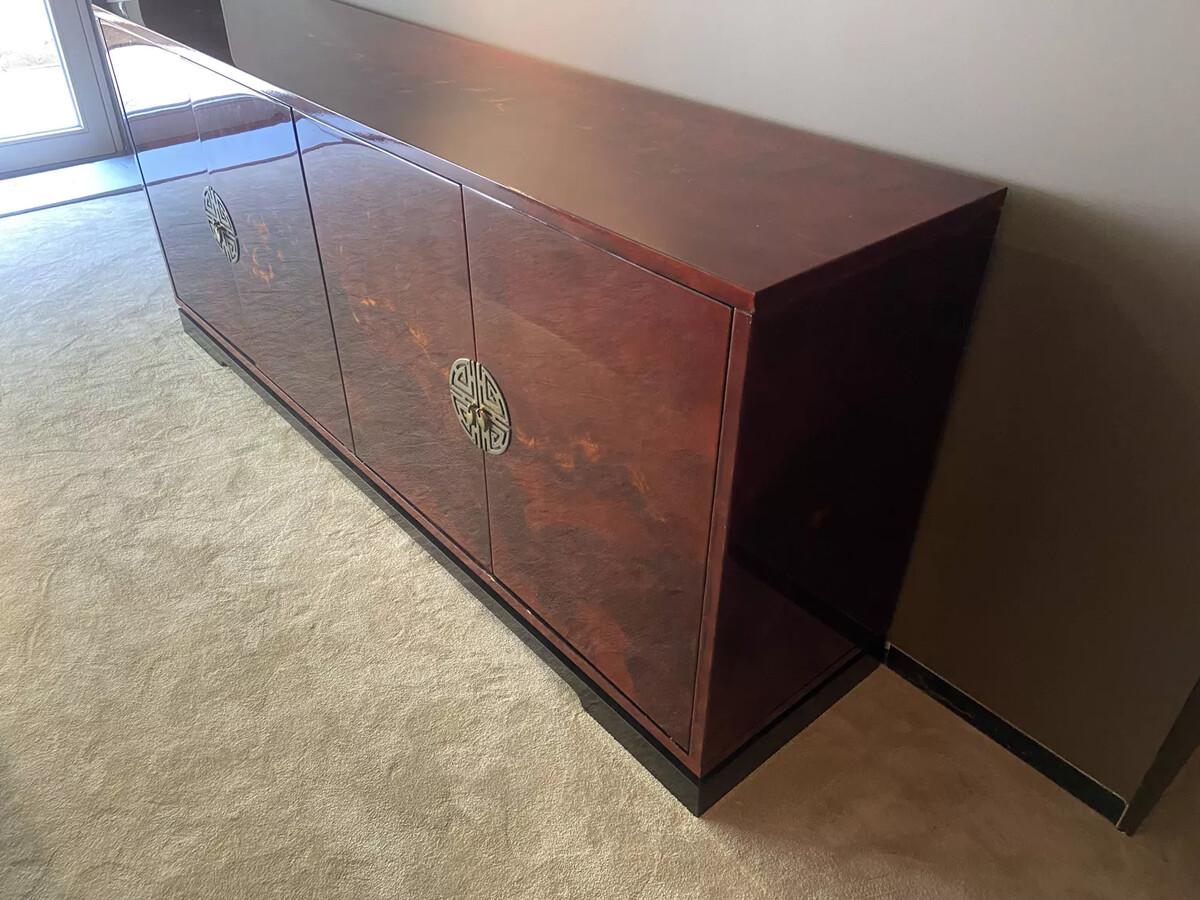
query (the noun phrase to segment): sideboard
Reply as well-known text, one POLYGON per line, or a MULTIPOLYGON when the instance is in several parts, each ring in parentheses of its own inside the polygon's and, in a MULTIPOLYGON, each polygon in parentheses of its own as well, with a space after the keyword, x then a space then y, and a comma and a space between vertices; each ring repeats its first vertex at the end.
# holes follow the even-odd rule
POLYGON ((1003 200, 1002 188, 956 173, 539 61, 347 6, 302 4, 283 22, 230 38, 237 69, 101 11, 97 14, 185 327, 253 379, 442 548, 601 701, 611 726, 696 814, 859 678, 885 640, 1003 200))

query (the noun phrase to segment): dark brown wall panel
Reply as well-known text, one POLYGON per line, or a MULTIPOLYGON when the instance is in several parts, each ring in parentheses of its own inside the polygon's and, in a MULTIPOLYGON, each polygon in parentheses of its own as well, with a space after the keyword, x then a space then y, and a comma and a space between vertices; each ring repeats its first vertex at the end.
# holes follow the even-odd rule
POLYGON ((892 640, 905 653, 1119 795, 1131 801, 1200 674, 1200 611, 1195 586, 1200 583, 1200 407, 1164 344, 1147 337, 1146 322, 1169 322, 1157 291, 1170 281, 1158 267, 1184 259, 1171 239, 1169 253, 1141 244, 1137 229, 1085 221, 1092 211, 1026 192, 1019 197, 992 266, 977 328, 896 618, 892 640), (1115 252, 1125 241, 1128 257, 1115 252))
POLYGON ((580 242, 468 190, 465 194, 478 354, 506 394, 513 426, 512 446, 504 455, 486 457, 494 572, 682 745, 688 743, 708 534, 730 324, 730 309, 580 242))
POLYGON ((340 354, 357 455, 485 566, 490 564, 482 452, 470 442, 453 415, 448 388, 449 368, 456 358, 475 355, 460 186, 300 116, 296 123, 340 354))

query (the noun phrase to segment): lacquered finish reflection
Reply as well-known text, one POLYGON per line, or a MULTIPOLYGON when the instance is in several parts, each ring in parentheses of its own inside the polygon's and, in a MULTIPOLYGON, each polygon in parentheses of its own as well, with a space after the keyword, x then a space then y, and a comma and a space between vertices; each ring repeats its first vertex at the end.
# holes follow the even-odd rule
POLYGON ((299 115, 296 125, 335 327, 358 456, 480 562, 490 565, 482 454, 459 427, 450 400, 448 377, 454 359, 475 355, 459 186, 299 115))
POLYGON ((478 357, 490 369, 507 397, 514 432, 508 452, 486 458, 494 573, 684 747, 688 744, 717 446, 731 315, 728 308, 635 267, 468 190, 465 198, 478 357))
POLYGON ((290 109, 199 66, 193 78, 192 100, 210 179, 235 222, 241 255, 232 267, 240 301, 244 332, 241 349, 303 408, 349 446, 351 434, 328 307, 290 109))
POLYGON ((208 182, 208 172, 191 103, 193 76, 197 67, 171 53, 105 24, 102 29, 109 48, 112 68, 119 89, 165 257, 178 298, 239 346, 244 336, 236 286, 227 259, 212 238, 201 201, 208 182))
POLYGON ((290 108, 104 22, 103 31, 177 297, 247 355, 302 407, 349 446, 351 436, 325 291, 311 223, 290 108), (240 252, 232 265, 211 233, 205 213, 205 188, 215 187, 236 228, 240 252))

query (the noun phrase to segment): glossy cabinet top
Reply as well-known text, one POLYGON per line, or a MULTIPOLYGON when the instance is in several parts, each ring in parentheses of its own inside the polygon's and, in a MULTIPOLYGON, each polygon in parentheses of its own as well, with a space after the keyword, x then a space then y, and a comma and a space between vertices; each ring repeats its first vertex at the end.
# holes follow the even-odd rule
POLYGON ((741 308, 752 308, 763 293, 908 236, 921 225, 976 204, 998 205, 1004 194, 997 186, 946 170, 538 60, 328 0, 296 0, 283 14, 268 0, 240 0, 225 9, 233 58, 241 69, 313 104, 294 104, 303 111, 519 208, 644 266, 741 308))

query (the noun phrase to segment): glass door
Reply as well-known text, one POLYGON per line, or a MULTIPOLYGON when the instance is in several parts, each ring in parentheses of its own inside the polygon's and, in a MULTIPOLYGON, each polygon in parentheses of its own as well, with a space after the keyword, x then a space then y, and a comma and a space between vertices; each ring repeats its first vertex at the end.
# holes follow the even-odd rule
POLYGON ((0 10, 4 24, 0 28, 0 176, 114 154, 121 144, 113 103, 99 52, 94 23, 87 0, 6 0, 0 10))

